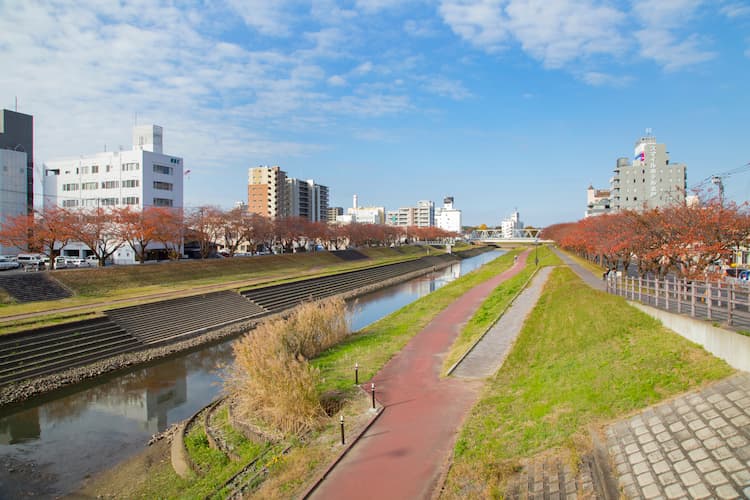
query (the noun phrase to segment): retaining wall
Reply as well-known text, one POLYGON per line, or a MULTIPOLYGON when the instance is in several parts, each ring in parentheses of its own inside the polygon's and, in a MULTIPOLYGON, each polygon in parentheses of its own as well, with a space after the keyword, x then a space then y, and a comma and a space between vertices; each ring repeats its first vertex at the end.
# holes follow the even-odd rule
POLYGON ((750 371, 750 337, 714 326, 705 320, 699 320, 686 316, 671 313, 636 302, 630 302, 630 304, 653 317, 661 321, 663 325, 690 340, 702 346, 708 351, 717 357, 725 361, 734 368, 745 371, 750 371))

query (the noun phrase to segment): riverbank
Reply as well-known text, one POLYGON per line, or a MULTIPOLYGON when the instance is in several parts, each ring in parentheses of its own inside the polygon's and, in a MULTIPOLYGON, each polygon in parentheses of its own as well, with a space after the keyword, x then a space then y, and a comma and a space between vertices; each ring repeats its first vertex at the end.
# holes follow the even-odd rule
MULTIPOLYGON (((163 359, 209 344, 224 341, 248 331, 261 321, 265 321, 276 316, 286 314, 282 312, 217 328, 189 338, 172 342, 166 345, 122 354, 83 366, 63 370, 51 375, 25 380, 0 389, 0 407, 17 403, 61 388, 79 383, 85 380, 120 371, 133 369, 137 366, 163 359)), ((374 291, 451 265, 457 260, 447 259, 437 261, 431 260, 429 266, 405 274, 352 290, 340 295, 348 299, 374 291)))

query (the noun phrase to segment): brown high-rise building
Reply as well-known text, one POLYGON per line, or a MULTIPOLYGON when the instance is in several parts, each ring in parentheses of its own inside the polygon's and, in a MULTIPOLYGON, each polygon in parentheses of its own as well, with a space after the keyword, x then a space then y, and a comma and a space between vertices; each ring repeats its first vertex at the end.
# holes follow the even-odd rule
POLYGON ((273 219, 285 216, 286 206, 285 196, 286 188, 286 173, 278 166, 260 166, 249 169, 248 186, 248 211, 252 213, 256 213, 273 219))

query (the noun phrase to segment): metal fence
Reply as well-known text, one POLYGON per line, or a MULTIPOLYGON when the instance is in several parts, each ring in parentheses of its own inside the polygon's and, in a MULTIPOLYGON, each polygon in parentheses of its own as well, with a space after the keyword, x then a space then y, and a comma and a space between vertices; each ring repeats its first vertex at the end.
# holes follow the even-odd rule
POLYGON ((739 330, 750 330, 750 287, 747 283, 727 282, 700 282, 684 280, 647 278, 624 276, 611 276, 606 279, 607 291, 641 303, 675 313, 725 324, 739 330))

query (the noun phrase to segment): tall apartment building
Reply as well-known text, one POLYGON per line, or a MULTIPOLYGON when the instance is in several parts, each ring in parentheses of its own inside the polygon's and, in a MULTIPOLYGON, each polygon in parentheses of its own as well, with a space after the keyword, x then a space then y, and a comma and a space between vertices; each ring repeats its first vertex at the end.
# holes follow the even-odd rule
POLYGON ((44 163, 44 207, 57 206, 67 208, 88 208, 130 206, 136 209, 152 206, 181 208, 183 204, 183 158, 163 153, 163 128, 155 125, 133 127, 133 148, 129 150, 96 153, 69 159, 49 160, 44 163))
POLYGON ((344 211, 343 212, 343 207, 329 207, 327 213, 327 222, 332 223, 336 222, 337 221, 337 217, 343 215, 344 211))
MULTIPOLYGON (((4 109, 0 115, 0 223, 4 222, 7 218, 29 213, 33 210, 33 116, 4 109)), ((18 253, 21 249, 10 247, 5 247, 0 243, 0 254, 11 253, 18 253)))
POLYGON ((445 197, 443 201, 443 207, 435 209, 435 225, 439 228, 451 232, 460 233, 462 226, 462 215, 461 210, 454 208, 454 197, 445 197))
POLYGON ((405 227, 411 226, 426 227, 431 227, 435 225, 435 209, 434 202, 426 200, 417 201, 417 206, 411 207, 400 207, 398 210, 386 212, 386 223, 390 225, 405 227))
POLYGON ((647 135, 636 141, 634 149, 634 157, 632 163, 626 158, 618 158, 611 183, 612 201, 613 210, 641 210, 661 207, 684 202, 687 185, 686 170, 686 165, 679 163, 671 163, 665 144, 657 143, 654 136, 647 135))
POLYGON ((327 221, 328 215, 329 194, 327 186, 316 184, 313 179, 305 180, 301 180, 294 178, 287 177, 286 180, 285 196, 286 204, 283 216, 292 216, 305 218, 313 222, 327 221))
POLYGON ((278 166, 261 166, 249 168, 248 183, 248 212, 255 213, 271 218, 283 217, 287 215, 286 192, 286 173, 278 166))

